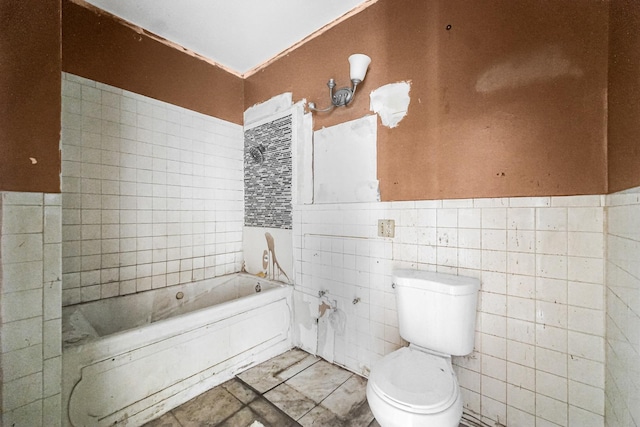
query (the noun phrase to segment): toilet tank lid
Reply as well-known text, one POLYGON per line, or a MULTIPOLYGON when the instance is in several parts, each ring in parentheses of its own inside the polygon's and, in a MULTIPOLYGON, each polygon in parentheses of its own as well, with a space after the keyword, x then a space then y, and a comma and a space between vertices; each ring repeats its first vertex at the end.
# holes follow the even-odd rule
POLYGON ((452 295, 466 295, 478 292, 480 284, 478 279, 469 277, 419 270, 399 269, 393 271, 393 282, 396 286, 413 288, 452 295))

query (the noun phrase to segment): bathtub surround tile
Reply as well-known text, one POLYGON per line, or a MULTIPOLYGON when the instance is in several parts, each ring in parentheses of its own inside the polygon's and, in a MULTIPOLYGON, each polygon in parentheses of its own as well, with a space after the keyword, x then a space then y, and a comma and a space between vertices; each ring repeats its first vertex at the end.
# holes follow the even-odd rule
POLYGON ((81 272, 81 284, 64 283, 63 305, 128 294, 217 276, 239 271, 242 265, 243 182, 243 134, 240 126, 142 96, 63 73, 63 83, 76 78, 71 86, 63 84, 63 101, 66 109, 76 109, 82 129, 79 133, 71 116, 64 114, 62 122, 62 233, 64 237, 62 271, 65 276, 81 272), (189 260, 181 271, 169 271, 158 263, 189 260), (66 91, 77 91, 77 84, 82 92, 91 90, 90 99, 76 97, 66 91), (206 255, 210 260, 208 273, 204 268, 205 240, 209 242, 206 255), (133 271, 121 271, 128 267, 136 267, 133 271), (82 286, 94 287, 80 290, 82 286))

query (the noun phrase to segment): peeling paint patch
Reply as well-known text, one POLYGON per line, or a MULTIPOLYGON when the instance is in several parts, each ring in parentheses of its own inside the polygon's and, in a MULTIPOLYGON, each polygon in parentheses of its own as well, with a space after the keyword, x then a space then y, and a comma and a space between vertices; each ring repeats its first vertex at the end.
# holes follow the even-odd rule
POLYGON ((29 159, 33 165, 37 164, 37 159, 33 157, 29 157, 29 159))
POLYGON ((245 127, 250 124, 255 123, 268 117, 287 110, 290 109, 293 104, 291 91, 273 97, 265 102, 260 103, 248 108, 244 113, 244 123, 245 127))
POLYGON ((476 91, 483 93, 487 93, 500 90, 526 86, 533 83, 552 80, 561 77, 581 77, 585 73, 582 69, 574 65, 564 51, 558 46, 550 46, 543 49, 525 54, 516 55, 503 62, 493 65, 480 75, 476 83, 476 91))
POLYGON ((379 115, 383 125, 392 128, 396 127, 401 120, 406 116, 410 102, 410 82, 398 82, 383 86, 371 92, 370 97, 370 110, 379 115))

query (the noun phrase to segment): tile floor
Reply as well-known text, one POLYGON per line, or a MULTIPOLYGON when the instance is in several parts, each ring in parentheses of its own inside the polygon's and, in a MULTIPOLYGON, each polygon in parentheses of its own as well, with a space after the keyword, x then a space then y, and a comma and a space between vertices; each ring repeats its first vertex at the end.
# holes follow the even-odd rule
POLYGON ((322 427, 340 427, 344 426, 363 427, 379 427, 370 410, 366 400, 366 379, 298 349, 294 349, 250 369, 221 385, 206 392, 155 420, 144 427, 181 427, 199 426, 249 427, 257 420, 267 427, 322 427))

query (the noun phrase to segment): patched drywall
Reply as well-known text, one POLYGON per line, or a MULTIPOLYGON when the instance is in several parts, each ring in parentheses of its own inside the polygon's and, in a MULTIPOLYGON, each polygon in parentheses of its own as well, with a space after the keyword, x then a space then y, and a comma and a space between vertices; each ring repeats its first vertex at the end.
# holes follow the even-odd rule
POLYGON ((246 109, 243 116, 244 118, 244 126, 249 127, 259 121, 264 120, 273 115, 289 110, 292 105, 292 95, 290 92, 277 95, 266 101, 255 105, 246 109))
POLYGON ((399 82, 382 86, 370 93, 370 110, 378 114, 383 125, 389 128, 397 127, 399 123, 407 114, 410 102, 410 82, 399 82))
POLYGON ((314 203, 357 202, 368 202, 379 201, 376 155, 377 117, 372 115, 366 117, 316 131, 314 135, 314 203))

